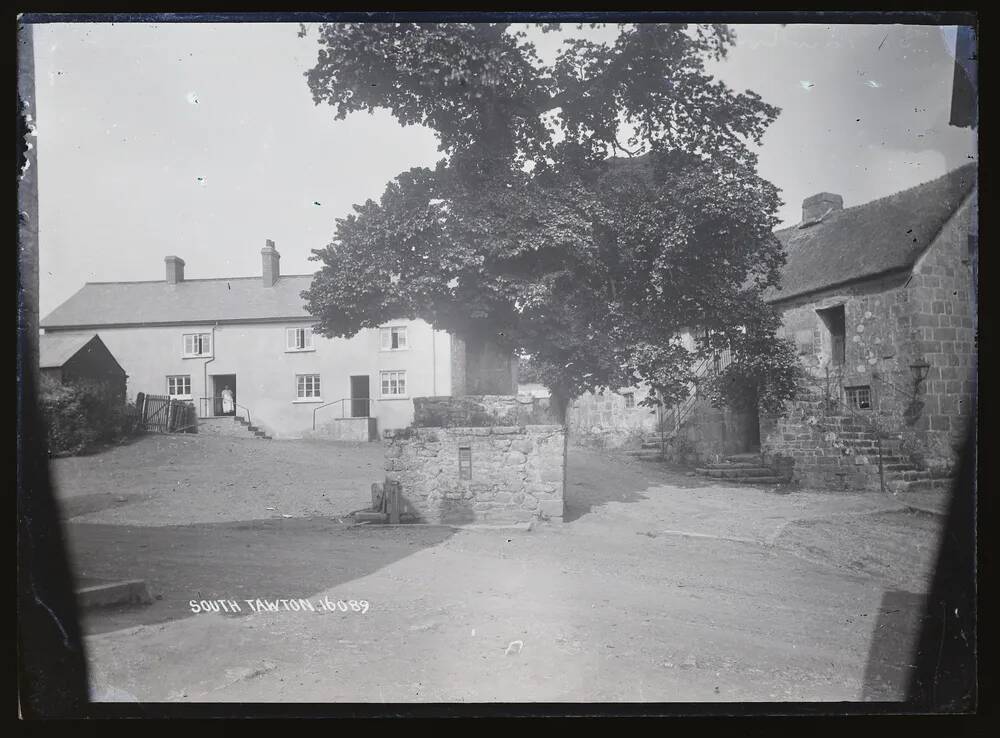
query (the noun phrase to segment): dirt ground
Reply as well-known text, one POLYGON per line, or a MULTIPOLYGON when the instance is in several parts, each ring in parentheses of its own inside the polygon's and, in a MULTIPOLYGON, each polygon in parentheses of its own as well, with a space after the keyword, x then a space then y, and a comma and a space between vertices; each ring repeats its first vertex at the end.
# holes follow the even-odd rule
POLYGON ((365 507, 370 501, 370 484, 384 478, 382 445, 367 443, 338 443, 304 440, 291 441, 178 434, 151 434, 96 455, 55 459, 51 465, 57 491, 63 501, 64 517, 87 521, 148 526, 195 524, 294 517, 337 517, 365 507))
POLYGON ((365 505, 370 483, 381 477, 381 445, 346 446, 317 442, 160 436, 94 456, 53 462, 78 575, 99 578, 145 578, 158 599, 143 609, 89 612, 84 621, 94 694, 101 700, 336 702, 840 701, 901 699, 942 520, 887 497, 728 487, 598 451, 570 449, 565 523, 524 530, 455 529, 429 526, 351 527, 337 517, 365 505), (251 612, 255 599, 305 598, 316 611, 251 612), (240 613, 192 613, 189 601, 236 599, 240 613), (322 599, 368 601, 367 612, 322 611, 322 599))

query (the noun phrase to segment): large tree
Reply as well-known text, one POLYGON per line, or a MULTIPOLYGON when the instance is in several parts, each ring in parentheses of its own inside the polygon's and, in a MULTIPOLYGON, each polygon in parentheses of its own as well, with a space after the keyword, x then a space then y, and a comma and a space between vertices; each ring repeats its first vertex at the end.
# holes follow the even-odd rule
MULTIPOLYGON (((675 338, 685 327, 709 330, 695 353, 709 352, 724 344, 766 352, 775 343, 773 314, 760 297, 762 289, 775 283, 784 257, 772 233, 780 201, 775 187, 757 175, 754 148, 779 111, 751 91, 735 92, 705 71, 706 61, 724 57, 735 38, 727 27, 674 24, 621 25, 613 43, 566 38, 553 64, 543 64, 523 27, 501 24, 362 23, 320 25, 318 61, 306 76, 316 104, 334 105, 338 119, 360 111, 388 110, 403 125, 421 124, 436 132, 442 157, 435 168, 412 168, 389 182, 379 202, 369 200, 337 222, 333 243, 313 255, 324 264, 304 297, 324 336, 348 336, 396 317, 422 318, 475 344, 496 343, 509 352, 527 353, 560 403, 592 388, 648 382, 666 402, 683 395, 693 355, 675 338)), ((557 24, 544 24, 541 32, 561 31, 557 24)))

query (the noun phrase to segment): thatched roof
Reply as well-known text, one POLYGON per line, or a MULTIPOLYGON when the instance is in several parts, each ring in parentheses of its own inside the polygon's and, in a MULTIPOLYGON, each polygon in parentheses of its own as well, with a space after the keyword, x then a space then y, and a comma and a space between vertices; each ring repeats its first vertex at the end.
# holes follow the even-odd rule
POLYGON ((780 290, 771 290, 765 295, 768 301, 774 302, 839 285, 910 269, 973 190, 977 177, 977 164, 970 163, 929 182, 865 204, 832 212, 815 225, 797 226, 776 231, 776 235, 786 249, 787 262, 782 271, 780 290))

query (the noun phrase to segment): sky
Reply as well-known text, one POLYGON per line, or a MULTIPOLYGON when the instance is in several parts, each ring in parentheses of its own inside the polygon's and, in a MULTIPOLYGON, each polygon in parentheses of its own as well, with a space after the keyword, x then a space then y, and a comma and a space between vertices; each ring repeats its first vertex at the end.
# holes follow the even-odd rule
MULTIPOLYGON (((187 279, 260 275, 260 250, 270 238, 280 252, 282 274, 312 273, 318 266, 308 256, 331 241, 336 219, 349 213, 353 205, 379 197, 389 179, 414 166, 432 166, 441 156, 431 130, 400 126, 386 113, 356 114, 337 122, 332 107, 314 105, 304 74, 315 62, 318 47, 314 33, 299 39, 299 24, 57 24, 35 25, 36 122, 39 205, 40 309, 43 317, 89 281, 163 280, 165 255, 183 257, 187 279)), ((711 64, 711 72, 736 90, 751 89, 782 110, 759 149, 759 173, 779 187, 785 204, 778 214, 785 225, 799 222, 802 199, 821 191, 841 193, 848 208, 934 178, 969 161, 978 150, 974 131, 949 127, 955 29, 926 26, 806 25, 733 25, 738 40, 725 61, 711 64)), ((535 34, 540 55, 551 60, 562 38, 555 34, 535 34)), ((613 39, 617 31, 613 26, 581 32, 597 39, 613 39)))

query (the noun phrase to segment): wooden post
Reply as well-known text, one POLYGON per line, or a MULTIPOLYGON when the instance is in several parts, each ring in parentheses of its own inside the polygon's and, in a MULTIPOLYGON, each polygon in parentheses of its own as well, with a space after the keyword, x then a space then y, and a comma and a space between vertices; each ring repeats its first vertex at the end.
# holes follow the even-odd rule
POLYGON ((397 481, 390 481, 387 488, 389 522, 392 524, 400 524, 400 483, 397 481))

